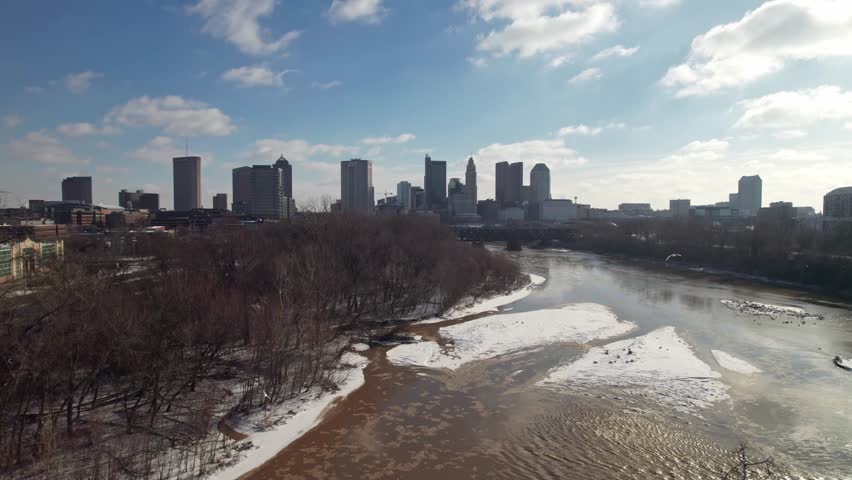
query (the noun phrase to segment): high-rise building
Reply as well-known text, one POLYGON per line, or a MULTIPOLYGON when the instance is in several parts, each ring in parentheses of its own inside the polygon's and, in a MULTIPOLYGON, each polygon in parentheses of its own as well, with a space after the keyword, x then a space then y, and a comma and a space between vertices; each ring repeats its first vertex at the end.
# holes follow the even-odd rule
POLYGON ((523 162, 517 162, 509 165, 509 170, 506 189, 507 201, 511 203, 520 204, 523 199, 523 162))
POLYGON ((239 214, 248 214, 250 205, 252 191, 251 182, 251 176, 252 168, 247 166, 232 169, 232 194, 233 196, 232 211, 239 214))
POLYGON ((530 203, 538 204, 551 198, 551 187, 550 170, 544 163, 539 163, 534 166, 530 172, 530 187, 531 191, 530 198, 530 203))
POLYGON ((470 157, 467 163, 465 177, 465 193, 466 193, 468 202, 472 203, 474 211, 478 200, 477 173, 473 157, 470 157))
POLYGON ((227 194, 225 193, 217 193, 213 198, 213 209, 223 211, 227 211, 228 207, 227 194))
POLYGON ((670 200, 670 215, 675 218, 681 219, 689 217, 689 213, 691 206, 691 200, 687 199, 677 199, 673 200, 670 200))
POLYGON ((499 208, 508 202, 507 191, 509 172, 509 163, 505 161, 499 162, 495 165, 495 198, 498 208, 499 208))
POLYGON ((284 196, 288 198, 293 198, 293 186, 292 167, 288 160, 282 155, 281 155, 274 165, 274 166, 282 171, 282 185, 284 196))
POLYGON ((442 209, 447 207, 447 191, 446 162, 432 160, 430 156, 426 154, 424 162, 424 189, 425 193, 426 209, 442 209))
POLYGON ((412 208, 417 211, 422 211, 426 210, 425 193, 424 188, 417 186, 413 186, 411 189, 412 204, 412 208))
POLYGON ((358 159, 354 159, 341 162, 341 207, 342 211, 368 215, 373 213, 375 204, 374 199, 374 188, 372 182, 372 162, 368 160, 358 159))
POLYGON ((833 190, 824 196, 823 216, 833 218, 852 218, 852 187, 846 187, 833 190))
POLYGON ((140 210, 159 211, 159 194, 155 193, 145 193, 144 190, 139 189, 134 192, 130 192, 123 188, 118 195, 118 203, 121 207, 134 210, 140 210))
POLYGON ((186 211, 201 208, 202 204, 201 199, 201 157, 195 156, 177 157, 173 158, 173 177, 174 199, 174 211, 186 211))
POLYGON ((740 215, 747 216, 756 216, 762 205, 762 179, 757 175, 753 176, 744 176, 739 180, 738 185, 737 208, 739 208, 740 215))
POLYGON ((69 177, 62 180, 62 202, 74 202, 92 205, 92 177, 90 176, 80 177, 69 177))
POLYGON ((287 218, 286 212, 288 199, 284 194, 283 187, 283 171, 272 165, 254 165, 251 169, 250 181, 251 185, 251 191, 248 208, 248 214, 260 218, 272 220, 279 220, 287 218))
POLYGON ((402 181, 397 184, 397 201, 404 209, 408 210, 412 210, 414 209, 412 193, 412 187, 410 182, 402 181))
POLYGON ((729 199, 728 204, 730 208, 738 209, 739 207, 739 197, 738 193, 730 193, 729 195, 729 199))

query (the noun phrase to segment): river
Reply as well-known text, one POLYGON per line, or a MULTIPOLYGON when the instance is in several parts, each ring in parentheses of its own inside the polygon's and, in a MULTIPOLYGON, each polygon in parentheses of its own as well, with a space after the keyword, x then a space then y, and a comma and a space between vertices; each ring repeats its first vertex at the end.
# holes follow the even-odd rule
MULTIPOLYGON (((494 478, 718 478, 739 443, 746 441, 755 460, 770 455, 796 473, 811 478, 852 478, 852 374, 835 367, 831 360, 837 352, 852 358, 852 306, 813 294, 691 272, 676 272, 635 262, 576 252, 531 250, 508 254, 527 271, 547 278, 546 283, 524 299, 505 307, 504 312, 517 314, 581 303, 600 304, 639 327, 627 335, 582 344, 553 344, 510 355, 469 363, 454 371, 391 365, 386 358, 387 347, 370 349, 366 385, 332 408, 324 421, 249 476, 253 479, 296 478, 411 478, 415 479, 494 478), (699 359, 720 374, 729 397, 696 414, 685 413, 615 387, 598 387, 554 389, 537 386, 553 368, 580 359, 591 347, 643 335, 671 325, 699 359), (721 302, 727 299, 800 307, 823 318, 805 320, 754 316, 730 309, 721 302), (710 351, 719 349, 762 370, 749 376, 721 368, 710 351)), ((412 326, 409 331, 429 339, 438 338, 438 329, 450 323, 412 326)))

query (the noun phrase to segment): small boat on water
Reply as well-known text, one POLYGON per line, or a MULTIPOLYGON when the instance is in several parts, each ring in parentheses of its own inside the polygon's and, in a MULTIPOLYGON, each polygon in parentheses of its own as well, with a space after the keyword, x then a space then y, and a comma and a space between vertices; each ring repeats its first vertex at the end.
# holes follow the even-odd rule
POLYGON ((852 371, 852 359, 846 359, 842 358, 839 356, 835 356, 834 359, 834 364, 843 369, 848 371, 852 371))

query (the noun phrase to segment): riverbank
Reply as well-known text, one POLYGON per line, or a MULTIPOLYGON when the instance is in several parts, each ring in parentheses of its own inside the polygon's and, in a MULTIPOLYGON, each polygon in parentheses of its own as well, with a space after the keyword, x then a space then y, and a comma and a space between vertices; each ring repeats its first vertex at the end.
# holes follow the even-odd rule
MULTIPOLYGON (((363 343, 351 344, 351 350, 342 357, 337 375, 338 388, 334 391, 326 391, 316 388, 284 403, 225 420, 219 429, 229 431, 231 438, 239 441, 224 457, 223 466, 207 477, 218 480, 234 480, 256 469, 274 457, 299 438, 322 422, 326 414, 335 404, 353 393, 365 384, 364 370, 369 362, 363 354, 371 348, 363 343)), ((469 316, 497 311, 501 307, 520 300, 531 294, 535 287, 542 285, 547 279, 537 275, 529 274, 530 280, 524 287, 505 294, 476 300, 466 299, 440 317, 409 323, 414 324, 428 324, 456 320, 469 316)))
POLYGON ((679 272, 688 275, 701 275, 745 282, 758 283, 769 286, 819 294, 826 297, 846 302, 852 299, 852 289, 834 288, 792 281, 766 275, 747 273, 705 263, 690 262, 686 260, 680 260, 673 262, 666 262, 665 259, 590 249, 574 248, 546 248, 542 249, 530 248, 534 251, 539 250, 543 251, 564 252, 576 251, 638 264, 642 266, 679 272))

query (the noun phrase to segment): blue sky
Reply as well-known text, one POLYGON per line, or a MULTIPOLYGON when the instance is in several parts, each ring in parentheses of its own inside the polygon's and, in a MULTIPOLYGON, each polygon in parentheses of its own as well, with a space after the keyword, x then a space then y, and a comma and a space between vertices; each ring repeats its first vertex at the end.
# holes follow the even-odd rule
POLYGON ((293 162, 296 201, 339 195, 339 161, 356 156, 373 160, 376 192, 393 191, 398 180, 422 184, 422 155, 449 161, 449 176, 463 177, 466 157, 473 154, 478 164, 480 197, 493 195, 493 164, 503 160, 526 162, 526 175, 537 161, 551 166, 554 195, 612 209, 622 202, 648 202, 665 209, 669 198, 692 198, 694 203, 724 201, 740 176, 758 173, 764 178, 764 202, 786 200, 820 209, 823 193, 852 183, 852 2, 840 0, 284 0, 30 1, 6 4, 0 24, 0 184, 8 204, 60 197, 60 178, 73 174, 93 175, 95 202, 114 204, 121 188, 161 192, 161 205, 171 207, 171 157, 183 153, 186 135, 192 152, 203 156, 203 201, 207 206, 216 192, 230 193, 230 168, 274 161, 281 153, 293 162))

